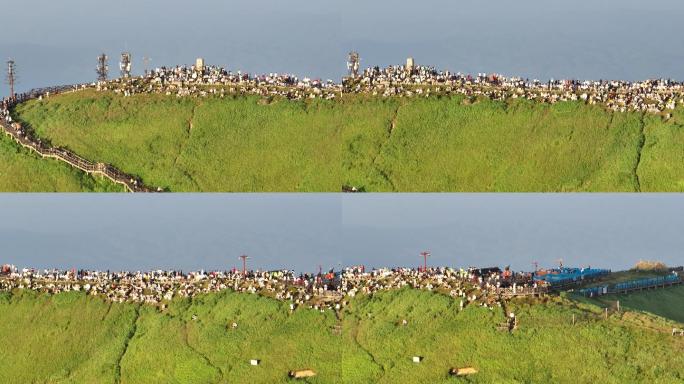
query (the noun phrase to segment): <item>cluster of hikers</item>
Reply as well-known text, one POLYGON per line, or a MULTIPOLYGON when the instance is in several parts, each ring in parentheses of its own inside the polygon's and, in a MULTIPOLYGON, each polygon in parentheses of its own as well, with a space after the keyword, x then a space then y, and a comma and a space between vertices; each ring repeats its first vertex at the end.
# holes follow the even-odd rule
POLYGON ((326 273, 296 275, 293 271, 284 270, 270 271, 200 271, 185 273, 181 271, 118 272, 82 270, 52 270, 19 269, 11 265, 5 265, 0 272, 0 291, 11 291, 15 289, 27 289, 52 294, 73 291, 79 291, 103 297, 110 301, 142 303, 164 306, 176 297, 193 297, 197 295, 228 290, 265 296, 290 303, 290 309, 306 307, 322 311, 328 309, 338 310, 347 304, 347 299, 360 294, 371 295, 380 291, 398 289, 403 287, 440 292, 460 299, 460 307, 476 304, 487 307, 497 305, 502 297, 512 294, 534 293, 540 295, 546 292, 546 287, 533 281, 530 273, 513 273, 507 269, 503 271, 497 268, 480 269, 418 268, 374 269, 366 272, 364 267, 351 267, 339 272, 331 270, 326 273))
POLYGON ((237 270, 223 271, 200 271, 185 273, 181 271, 165 271, 161 270, 144 272, 119 271, 121 272, 85 270, 52 270, 19 269, 11 265, 4 265, 0 277, 0 290, 27 289, 51 294, 74 291, 81 291, 87 294, 101 296, 113 302, 129 302, 161 305, 178 297, 193 297, 197 295, 228 290, 262 295, 281 300, 291 301, 291 309, 308 304, 311 308, 322 309, 330 306, 331 301, 325 294, 334 291, 334 279, 326 275, 301 274, 297 276, 291 271, 241 271, 237 270))
POLYGON ((358 294, 373 294, 379 291, 398 289, 406 287, 443 293, 455 298, 461 298, 460 304, 461 308, 466 305, 476 304, 487 307, 498 304, 502 298, 520 295, 531 295, 538 296, 547 293, 548 288, 545 283, 535 282, 531 273, 519 272, 513 272, 508 267, 503 270, 496 268, 478 268, 456 269, 447 267, 425 268, 389 268, 374 269, 367 272, 363 266, 357 266, 344 269, 341 291, 346 296, 353 297, 358 294))
POLYGON ((6 125, 10 125, 13 122, 10 113, 9 107, 10 103, 9 104, 9 99, 3 99, 1 103, 0 104, 0 121, 4 122, 6 125))
POLYGON ((148 71, 141 77, 131 79, 123 78, 95 85, 98 90, 110 90, 128 96, 140 93, 159 93, 181 97, 193 95, 202 97, 213 95, 221 97, 238 94, 253 94, 268 97, 273 97, 277 96, 297 100, 308 98, 334 99, 341 91, 341 87, 330 80, 324 81, 305 77, 301 79, 293 75, 273 73, 258 75, 251 75, 240 71, 234 72, 215 66, 190 66, 162 67, 148 71))
POLYGON ((469 97, 485 97, 495 100, 526 99, 553 104, 562 101, 578 101, 593 105, 602 105, 611 110, 620 112, 633 111, 667 114, 678 105, 684 105, 684 84, 667 79, 649 80, 638 82, 610 80, 550 80, 545 82, 517 77, 506 77, 495 74, 478 73, 476 76, 439 70, 431 66, 414 65, 411 59, 406 65, 393 65, 383 68, 376 66, 345 78, 340 85, 329 79, 325 81, 307 78, 300 79, 294 75, 273 73, 261 75, 252 75, 238 71, 232 72, 218 66, 189 66, 163 67, 152 70, 137 78, 123 78, 97 84, 97 89, 109 90, 126 95, 151 92, 180 96, 222 96, 241 94, 253 94, 268 97, 278 96, 296 100, 311 98, 333 99, 349 93, 363 93, 377 96, 426 97, 433 95, 449 95, 460 94, 469 97))
MULTIPOLYGON (((360 93, 386 97, 428 97, 432 95, 464 95, 470 98, 484 97, 494 100, 524 99, 553 104, 562 101, 578 101, 592 105, 600 105, 617 112, 635 111, 662 114, 668 119, 675 107, 684 105, 684 83, 666 79, 648 80, 637 82, 610 80, 555 80, 543 81, 481 73, 471 75, 438 70, 434 67, 417 65, 412 60, 405 65, 393 65, 383 68, 377 67, 367 68, 360 73, 344 78, 341 84, 328 80, 313 79, 306 77, 300 79, 294 75, 274 73, 255 75, 239 71, 233 72, 217 66, 202 65, 155 68, 138 77, 123 77, 109 81, 48 89, 55 92, 91 88, 103 91, 111 91, 127 96, 144 93, 158 93, 168 95, 205 97, 209 96, 254 95, 265 97, 281 97, 294 100, 309 99, 335 99, 347 94, 360 93)), ((39 89, 18 96, 13 99, 3 98, 0 118, 9 119, 9 110, 15 103, 31 98, 43 98, 47 89, 39 89)))
POLYGON ((468 96, 485 96, 494 100, 523 99, 552 103, 563 101, 580 101, 590 104, 600 104, 614 111, 636 111, 658 113, 674 109, 678 105, 684 105, 684 83, 667 79, 649 80, 638 82, 600 80, 596 81, 564 80, 550 80, 546 82, 515 77, 506 77, 496 74, 479 73, 475 76, 438 70, 430 66, 408 64, 404 66, 375 67, 366 69, 360 74, 346 79, 347 89, 353 92, 366 92, 375 95, 390 96, 394 95, 415 96, 428 96, 432 94, 462 94, 468 96))

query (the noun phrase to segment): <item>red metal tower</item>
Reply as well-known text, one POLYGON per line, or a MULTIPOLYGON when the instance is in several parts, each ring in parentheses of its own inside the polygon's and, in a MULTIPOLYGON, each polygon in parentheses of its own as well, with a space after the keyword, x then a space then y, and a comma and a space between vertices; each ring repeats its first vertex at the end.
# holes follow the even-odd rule
POLYGON ((424 258, 423 272, 425 272, 427 269, 427 258, 431 255, 428 251, 424 251, 419 254, 424 258))
POLYGON ((246 255, 242 255, 238 257, 243 260, 243 275, 246 275, 246 260, 250 258, 246 255))

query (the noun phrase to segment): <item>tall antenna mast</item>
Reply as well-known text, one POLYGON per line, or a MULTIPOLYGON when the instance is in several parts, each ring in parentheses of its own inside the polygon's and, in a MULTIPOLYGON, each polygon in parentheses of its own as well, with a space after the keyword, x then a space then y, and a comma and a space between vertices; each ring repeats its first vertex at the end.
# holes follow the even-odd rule
POLYGON ((149 57, 143 57, 144 69, 145 74, 149 73, 148 72, 148 67, 151 60, 151 58, 149 57))
POLYGON ((121 77, 125 78, 129 78, 131 75, 132 64, 131 59, 131 54, 128 52, 123 52, 121 55, 120 65, 120 69, 121 77))
POLYGON ((360 64, 360 57, 357 51, 351 51, 348 55, 348 59, 347 64, 348 72, 350 77, 355 78, 358 76, 358 72, 360 64))
POLYGON ((108 73, 109 69, 108 64, 108 56, 103 53, 97 57, 97 65, 96 72, 98 77, 98 81, 101 82, 106 82, 108 77, 108 73))
POLYGON ((15 97, 15 92, 14 88, 16 80, 16 67, 15 62, 11 59, 10 58, 7 62, 7 83, 9 84, 10 90, 10 96, 13 100, 15 97))

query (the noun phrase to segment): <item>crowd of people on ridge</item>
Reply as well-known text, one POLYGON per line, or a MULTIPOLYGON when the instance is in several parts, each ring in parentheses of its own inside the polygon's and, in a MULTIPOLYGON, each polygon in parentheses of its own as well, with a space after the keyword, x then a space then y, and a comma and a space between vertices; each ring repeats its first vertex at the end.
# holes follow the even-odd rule
MULTIPOLYGON (((253 94, 265 97, 282 97, 295 100, 320 98, 333 99, 349 93, 363 93, 377 96, 422 97, 459 94, 469 97, 485 97, 496 100, 524 99, 553 104, 562 101, 578 101, 593 105, 602 105, 610 110, 619 112, 634 111, 652 113, 663 113, 667 119, 676 107, 684 105, 684 83, 666 79, 657 79, 634 82, 615 80, 551 80, 544 82, 540 80, 481 73, 473 75, 438 70, 432 66, 414 65, 412 59, 405 65, 392 65, 382 68, 375 66, 344 78, 341 83, 305 77, 301 79, 294 75, 274 73, 255 75, 239 71, 233 72, 218 66, 202 65, 155 68, 138 77, 123 77, 107 81, 67 87, 71 89, 94 88, 101 91, 109 90, 127 96, 143 93, 159 93, 167 95, 204 97, 253 94)), ((19 96, 18 100, 41 97, 45 90, 36 90, 19 96)), ((2 117, 7 119, 7 112, 13 103, 6 97, 2 102, 2 117)))
POLYGON ((638 111, 656 113, 674 109, 678 105, 684 105, 684 83, 666 79, 649 80, 638 82, 619 81, 559 80, 540 81, 492 74, 479 73, 475 76, 436 70, 433 66, 408 65, 402 66, 375 67, 365 69, 360 75, 347 79, 348 89, 353 92, 366 92, 375 95, 390 96, 394 95, 415 96, 428 96, 432 94, 462 94, 468 96, 485 96, 493 100, 524 99, 553 103, 564 101, 580 101, 590 104, 601 104, 614 111, 638 111))
POLYGON ((293 75, 272 73, 261 75, 252 75, 238 71, 232 72, 218 66, 181 66, 156 68, 139 77, 127 79, 122 78, 95 85, 100 90, 109 90, 126 95, 151 92, 180 96, 222 96, 240 94, 252 94, 268 97, 276 96, 297 100, 309 98, 333 99, 347 93, 363 93, 378 96, 423 97, 459 94, 469 97, 483 96, 495 100, 525 99, 554 104, 561 101, 579 101, 593 105, 602 105, 611 110, 619 112, 634 111, 653 113, 664 113, 684 104, 684 83, 666 79, 649 80, 637 82, 614 80, 550 80, 545 82, 495 74, 479 73, 475 76, 438 70, 434 67, 415 65, 411 63, 406 65, 393 65, 383 68, 377 66, 365 69, 361 73, 348 76, 339 84, 331 80, 325 81, 307 78, 300 79, 293 75))
POLYGON ((657 114, 662 113, 668 119, 676 107, 684 105, 684 83, 666 79, 659 79, 634 82, 615 80, 550 80, 546 82, 494 74, 479 73, 475 76, 438 70, 434 67, 415 65, 411 63, 406 65, 393 65, 383 68, 377 66, 364 69, 361 73, 348 76, 339 84, 329 79, 324 81, 305 77, 301 79, 293 75, 273 73, 258 75, 253 75, 239 71, 233 72, 215 65, 162 67, 148 71, 142 76, 128 78, 124 77, 104 82, 35 90, 17 96, 13 99, 5 98, 1 102, 0 116, 6 124, 12 122, 8 112, 15 103, 32 98, 41 98, 51 90, 55 92, 92 88, 102 91, 111 91, 127 96, 143 93, 159 93, 167 95, 204 97, 211 96, 223 97, 231 95, 258 95, 264 97, 281 97, 294 100, 321 98, 334 99, 350 93, 361 93, 385 97, 428 97, 432 95, 463 95, 467 97, 484 97, 494 100, 524 99, 553 104, 562 101, 578 101, 592 105, 601 105, 615 112, 637 111, 657 114))
POLYGON ((141 93, 161 93, 167 95, 175 95, 179 97, 193 95, 203 97, 211 95, 222 97, 238 94, 252 94, 267 97, 273 97, 277 96, 296 100, 310 98, 334 99, 341 92, 341 88, 331 80, 324 81, 306 77, 301 79, 293 75, 273 73, 258 75, 251 75, 240 71, 232 72, 220 67, 203 65, 201 67, 193 66, 160 67, 147 72, 142 76, 135 78, 121 78, 95 85, 98 90, 110 90, 128 96, 141 93))
POLYGON ((302 306, 319 310, 331 309, 338 310, 346 305, 348 299, 360 294, 371 295, 380 291, 399 289, 404 287, 439 292, 459 299, 461 308, 474 304, 490 307, 497 305, 502 296, 527 293, 542 294, 546 292, 545 287, 532 281, 531 274, 514 273, 507 269, 503 271, 497 269, 485 270, 473 268, 466 269, 438 268, 419 269, 405 268, 366 270, 362 267, 350 267, 336 273, 332 270, 326 273, 296 275, 293 271, 284 270, 272 271, 201 271, 186 273, 178 271, 121 272, 78 270, 52 270, 19 269, 11 265, 4 265, 0 274, 0 291, 10 291, 16 289, 27 289, 52 294, 71 291, 81 291, 91 295, 97 295, 114 302, 130 302, 163 305, 177 297, 191 297, 202 294, 227 290, 261 295, 288 302, 292 310, 302 306))

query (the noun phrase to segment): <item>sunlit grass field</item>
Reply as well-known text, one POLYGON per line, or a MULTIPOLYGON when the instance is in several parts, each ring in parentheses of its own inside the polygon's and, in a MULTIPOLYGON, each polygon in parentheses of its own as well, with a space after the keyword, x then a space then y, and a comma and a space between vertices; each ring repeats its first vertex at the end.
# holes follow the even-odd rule
POLYGON ((502 308, 467 307, 460 312, 457 300, 432 292, 404 289, 354 298, 338 317, 332 312, 302 309, 290 313, 287 304, 255 295, 227 292, 203 296, 190 300, 175 300, 166 310, 129 304, 110 304, 98 298, 74 292, 53 296, 17 291, 0 295, 0 379, 3 383, 47 382, 54 383, 244 383, 267 383, 290 382, 286 372, 293 369, 311 368, 319 374, 310 383, 448 383, 452 382, 503 383, 551 382, 566 383, 676 383, 684 379, 684 339, 670 336, 667 330, 674 324, 665 319, 635 312, 602 318, 602 308, 557 297, 533 304, 522 301, 508 304, 508 310, 517 313, 520 328, 512 333, 495 329, 503 319, 502 308), (480 373, 460 379, 448 376, 451 367, 475 367, 480 373), (249 359, 261 359, 260 366, 250 366, 249 359), (412 363, 412 356, 423 356, 422 363, 412 363), (574 313, 576 324, 570 322, 574 313))
POLYGON ((648 290, 633 292, 628 294, 610 295, 602 296, 588 301, 602 306, 616 306, 616 302, 620 301, 620 307, 638 311, 643 311, 652 313, 684 323, 684 285, 674 286, 663 289, 648 290))
POLYGON ((657 191, 680 192, 684 191, 684 110, 680 109, 674 112, 672 121, 664 122, 658 118, 650 116, 646 118, 645 133, 645 141, 641 164, 639 168, 642 190, 657 191))
POLYGON ((484 100, 472 105, 464 105, 456 99, 433 100, 421 99, 408 102, 399 109, 395 133, 382 151, 381 166, 394 182, 396 189, 418 191, 634 191, 633 169, 636 161, 639 116, 630 114, 612 116, 601 108, 573 103, 550 105, 519 101, 508 104, 484 100))
POLYGON ((123 191, 123 188, 102 177, 96 176, 90 176, 78 170, 52 159, 43 159, 27 150, 22 148, 4 134, 0 134, 0 192, 76 192, 87 191, 108 192, 123 191))
MULTIPOLYGON (((505 102, 458 97, 404 98, 382 98, 365 95, 347 95, 334 101, 267 99, 252 96, 221 98, 198 98, 157 95, 136 95, 126 98, 109 92, 82 91, 18 105, 16 115, 55 145, 64 146, 93 161, 109 162, 124 171, 141 177, 146 184, 175 191, 339 192, 344 184, 368 191, 489 191, 504 192, 533 191, 684 191, 684 111, 678 110, 668 122, 658 116, 635 113, 611 113, 600 107, 571 102, 550 105, 521 100, 505 102)), ((30 180, 17 179, 15 190, 29 189, 30 180)))
POLYGON ((47 102, 32 102, 19 108, 19 115, 33 126, 40 136, 49 138, 53 145, 65 146, 87 158, 110 163, 126 172, 140 176, 146 184, 175 191, 336 191, 340 189, 339 168, 330 165, 339 163, 339 139, 341 118, 335 119, 332 104, 323 102, 300 103, 281 101, 265 105, 256 97, 238 98, 233 100, 178 98, 155 95, 142 95, 126 98, 107 94, 77 93, 53 98, 47 102))

